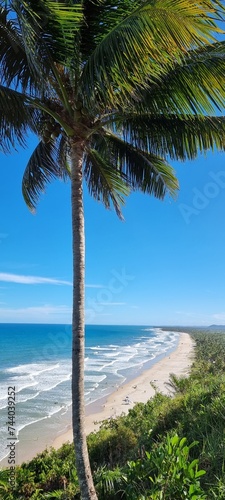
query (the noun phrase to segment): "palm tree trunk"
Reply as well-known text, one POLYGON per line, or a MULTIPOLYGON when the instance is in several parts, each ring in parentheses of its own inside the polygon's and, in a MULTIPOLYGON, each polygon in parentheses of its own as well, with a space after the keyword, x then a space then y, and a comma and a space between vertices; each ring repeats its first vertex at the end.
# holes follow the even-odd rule
POLYGON ((72 401, 73 431, 76 460, 76 464, 82 500, 97 500, 97 496, 95 490, 93 482, 89 459, 85 431, 85 415, 84 392, 84 344, 85 334, 84 308, 85 248, 84 225, 83 195, 82 182, 82 171, 83 149, 82 144, 73 144, 71 140, 71 179, 72 201, 72 223, 73 245, 73 307, 72 330, 73 339, 72 342, 72 401))

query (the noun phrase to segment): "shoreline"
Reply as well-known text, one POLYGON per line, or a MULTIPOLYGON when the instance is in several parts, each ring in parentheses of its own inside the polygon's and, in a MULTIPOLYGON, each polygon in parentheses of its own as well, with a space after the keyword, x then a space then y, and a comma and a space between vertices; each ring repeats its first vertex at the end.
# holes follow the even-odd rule
MULTIPOLYGON (((173 394, 166 384, 169 380, 169 375, 174 372, 177 376, 188 375, 193 360, 194 352, 194 342, 188 333, 179 332, 179 337, 178 342, 174 350, 162 354, 156 362, 144 366, 142 371, 137 376, 127 380, 120 387, 112 387, 110 392, 105 396, 91 403, 86 405, 86 409, 85 428, 86 434, 98 430, 103 420, 116 417, 122 414, 127 414, 129 410, 138 402, 146 403, 155 393, 154 388, 151 383, 156 386, 157 390, 165 394, 173 394)), ((21 439, 16 446, 16 465, 29 461, 44 450, 52 447, 56 449, 60 448, 65 443, 72 442, 72 417, 71 410, 65 415, 64 426, 56 435, 51 435, 51 430, 50 421, 44 420, 34 431, 33 426, 27 426, 26 431, 22 432, 21 439)), ((7 457, 0 462, 0 467, 8 467, 7 457)))
MULTIPOLYGON (((168 354, 167 352, 164 357, 154 364, 149 368, 136 377, 120 386, 113 392, 99 400, 86 406, 86 413, 85 426, 87 435, 91 432, 98 430, 103 420, 116 417, 128 413, 129 409, 133 408, 135 404, 140 402, 145 403, 155 394, 155 389, 149 384, 153 383, 158 390, 164 394, 172 395, 172 391, 166 386, 166 382, 168 382, 170 374, 174 373, 178 376, 184 376, 189 374, 194 355, 194 342, 188 333, 179 332, 180 337, 176 349, 168 354)), ((60 448, 65 442, 72 442, 73 437, 72 432, 72 425, 68 430, 55 438, 53 442, 52 447, 56 449, 60 448)))

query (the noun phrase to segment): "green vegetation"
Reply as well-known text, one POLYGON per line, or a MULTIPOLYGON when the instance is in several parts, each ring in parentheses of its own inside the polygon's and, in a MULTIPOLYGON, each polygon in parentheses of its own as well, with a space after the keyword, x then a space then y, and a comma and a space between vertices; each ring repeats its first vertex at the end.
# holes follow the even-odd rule
MULTIPOLYGON (((154 397, 145 404, 140 403, 130 410, 128 415, 104 422, 100 430, 89 435, 88 440, 89 453, 95 485, 99 500, 177 500, 190 499, 225 500, 225 473, 224 469, 225 447, 225 333, 190 329, 185 330, 192 335, 196 345, 196 355, 189 378, 171 376, 170 385, 175 394, 173 398, 163 395, 157 391, 154 397)), ((78 478, 74 464, 74 450, 72 445, 66 444, 59 450, 45 451, 28 463, 16 468, 16 486, 14 490, 10 487, 7 469, 0 472, 0 499, 5 500, 31 500, 54 499, 68 500, 80 498, 78 478)))

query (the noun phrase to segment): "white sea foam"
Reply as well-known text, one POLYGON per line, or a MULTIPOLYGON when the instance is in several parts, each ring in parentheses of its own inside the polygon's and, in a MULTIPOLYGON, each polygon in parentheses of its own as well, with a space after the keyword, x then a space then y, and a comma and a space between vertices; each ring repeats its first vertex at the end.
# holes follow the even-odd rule
POLYGON ((90 347, 88 348, 92 350, 105 351, 110 351, 113 349, 109 347, 104 347, 96 346, 94 347, 90 347))
POLYGON ((36 393, 27 397, 23 395, 21 395, 21 396, 17 398, 17 402, 20 403, 24 403, 30 400, 37 398, 39 396, 40 392, 36 392, 36 393))
POLYGON ((121 352, 122 351, 117 351, 116 353, 116 351, 112 353, 110 352, 105 354, 105 357, 109 358, 114 357, 120 356, 121 352))
POLYGON ((101 365, 98 371, 101 371, 110 369, 110 367, 114 367, 113 366, 116 362, 118 360, 112 360, 111 362, 107 363, 106 363, 103 365, 101 365))
POLYGON ((19 437, 19 433, 25 428, 31 425, 38 423, 42 421, 50 418, 54 415, 58 413, 62 410, 62 408, 61 406, 51 411, 48 414, 36 419, 29 421, 27 419, 27 422, 22 424, 18 427, 18 439, 19 437))
POLYGON ((47 364, 31 363, 32 364, 27 364, 21 365, 14 367, 9 368, 4 371, 7 373, 17 373, 20 375, 27 374, 31 376, 37 376, 47 371, 51 371, 56 369, 59 367, 59 363, 52 365, 47 364))
POLYGON ((86 383, 87 382, 98 383, 98 384, 104 380, 106 379, 106 375, 96 376, 97 375, 92 375, 88 376, 88 374, 85 378, 86 383))

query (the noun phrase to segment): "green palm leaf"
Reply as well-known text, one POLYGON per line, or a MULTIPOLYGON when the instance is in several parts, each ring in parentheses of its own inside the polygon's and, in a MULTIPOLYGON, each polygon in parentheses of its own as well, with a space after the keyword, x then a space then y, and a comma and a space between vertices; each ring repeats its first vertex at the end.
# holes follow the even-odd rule
POLYGON ((112 203, 119 218, 123 219, 121 209, 121 204, 124 204, 124 196, 129 195, 129 188, 125 178, 120 173, 115 164, 113 157, 108 154, 104 156, 98 150, 89 148, 86 153, 84 174, 90 194, 97 200, 102 202, 106 208, 110 208, 111 204, 112 203))
POLYGON ((69 150, 67 137, 66 137, 63 133, 57 142, 56 155, 56 164, 58 164, 60 169, 60 175, 63 179, 67 179, 71 175, 71 171, 69 159, 69 150))
MULTIPOLYGON (((37 56, 42 48, 42 44, 38 44, 37 41, 41 34, 40 16, 30 4, 25 0, 13 0, 13 9, 17 16, 15 23, 20 34, 29 70, 34 76, 34 78, 38 79, 38 73, 43 86, 43 81, 40 76, 43 72, 43 65, 37 65, 38 58, 37 56)), ((37 2, 37 6, 41 8, 40 2, 37 2)))
POLYGON ((5 19, 6 9, 2 9, 3 13, 2 17, 5 24, 3 31, 3 21, 0 27, 0 33, 3 33, 2 39, 6 38, 5 44, 0 51, 0 62, 5 60, 8 53, 8 57, 4 65, 11 70, 7 80, 7 85, 15 78, 20 79, 24 72, 26 79, 24 77, 23 89, 26 90, 26 86, 32 81, 35 80, 37 88, 40 88, 39 96, 46 95, 46 91, 51 92, 52 87, 56 89, 67 110, 70 110, 68 97, 66 94, 65 83, 62 79, 62 74, 63 70, 57 66, 59 63, 64 66, 69 64, 76 53, 74 49, 75 34, 77 33, 82 17, 82 8, 80 4, 75 4, 71 5, 71 2, 44 2, 40 0, 31 6, 24 0, 20 1, 14 0, 13 5, 19 20, 19 25, 15 22, 11 23, 5 19), (8 43, 9 37, 11 42, 11 47, 8 43), (18 31, 20 36, 16 36, 18 31), (17 53, 19 57, 17 62, 17 53), (19 68, 19 61, 21 64, 19 68))
MULTIPOLYGON (((26 1, 22 1, 24 15, 20 17, 20 24, 22 19, 21 27, 25 34, 25 42, 26 48, 37 60, 37 50, 43 50, 40 54, 43 58, 45 54, 51 55, 55 62, 66 65, 75 54, 75 46, 74 48, 75 37, 80 27, 83 17, 82 3, 66 0, 62 1, 40 0, 33 3, 31 8, 26 1), (43 42, 40 44, 40 37, 43 42)), ((20 5, 20 1, 17 3, 20 5)))
POLYGON ((174 198, 179 186, 173 169, 163 158, 145 150, 134 146, 114 134, 106 132, 104 139, 101 142, 101 148, 106 154, 107 150, 110 150, 116 164, 120 170, 121 174, 126 180, 133 190, 138 190, 155 196, 156 198, 163 199, 168 192, 174 198))
POLYGON ((157 155, 163 156, 164 158, 169 157, 173 160, 179 160, 194 159, 199 152, 204 152, 208 150, 216 148, 223 151, 225 148, 225 117, 217 117, 180 116, 176 115, 166 116, 151 116, 139 113, 131 115, 125 119, 121 119, 120 128, 125 139, 138 148, 142 147, 147 151, 157 155))
MULTIPOLYGON (((24 173, 22 185, 22 190, 24 198, 29 208, 34 211, 38 199, 41 192, 44 192, 46 184, 57 178, 64 178, 67 174, 66 166, 63 161, 63 156, 61 156, 61 161, 58 165, 57 160, 59 157, 59 151, 55 144, 52 142, 45 144, 41 141, 37 146, 30 158, 24 173)), ((63 150, 63 154, 65 154, 64 149, 63 150)))
MULTIPOLYGON (((139 108, 147 113, 159 114, 160 111, 165 115, 170 115, 171 113, 196 114, 214 113, 216 108, 220 110, 224 107, 225 95, 224 77, 225 69, 225 42, 220 42, 208 47, 201 48, 197 51, 190 51, 184 58, 181 64, 177 64, 173 70, 162 76, 160 80, 139 93, 139 108)), ((134 107, 136 106, 134 101, 134 107)))
POLYGON ((13 84, 15 88, 19 87, 23 92, 29 91, 31 93, 35 93, 36 96, 42 94, 46 91, 46 86, 48 82, 46 75, 46 70, 40 60, 40 47, 37 43, 37 36, 40 36, 39 17, 33 13, 29 15, 30 11, 26 2, 21 2, 15 1, 14 5, 20 21, 8 18, 9 10, 0 6, 0 62, 2 69, 2 82, 9 86, 13 84), (45 85, 43 85, 43 78, 40 78, 44 71, 45 77, 45 85))
POLYGON ((25 136, 29 128, 34 129, 35 125, 35 110, 32 110, 27 104, 27 100, 26 96, 10 88, 0 85, 0 151, 6 153, 10 151, 12 147, 15 147, 16 143, 25 146, 25 136))
POLYGON ((96 49, 98 45, 109 33, 135 9, 142 3, 141 0, 83 0, 83 4, 84 21, 81 27, 80 33, 81 37, 81 54, 83 62, 86 63, 92 52, 96 49))
POLYGON ((213 32, 218 32, 215 22, 208 16, 210 11, 217 15, 214 8, 214 2, 202 1, 197 3, 181 0, 153 0, 144 3, 116 25, 102 40, 90 56, 84 68, 82 80, 83 89, 88 95, 96 93, 103 104, 115 103, 122 103, 125 99, 129 99, 130 94, 135 96, 137 88, 146 87, 149 81, 154 82, 174 66, 174 60, 181 62, 184 55, 191 47, 195 48, 214 41, 213 32))
POLYGON ((73 57, 74 53, 74 44, 75 36, 77 33, 83 20, 83 10, 82 3, 67 1, 62 2, 57 2, 46 0, 45 3, 49 10, 51 22, 51 27, 55 30, 55 23, 57 23, 58 27, 57 45, 61 45, 62 49, 62 53, 63 57, 62 62, 65 63, 65 49, 67 56, 70 52, 73 57))
MULTIPOLYGON (((29 81, 31 85, 31 73, 28 67, 27 58, 23 48, 23 43, 21 35, 18 30, 14 21, 10 19, 7 19, 8 10, 0 6, 0 62, 2 70, 1 76, 2 82, 9 86, 14 82, 16 89, 19 84, 22 89, 27 88, 29 81)), ((32 80, 32 84, 36 86, 35 80, 32 80)))

